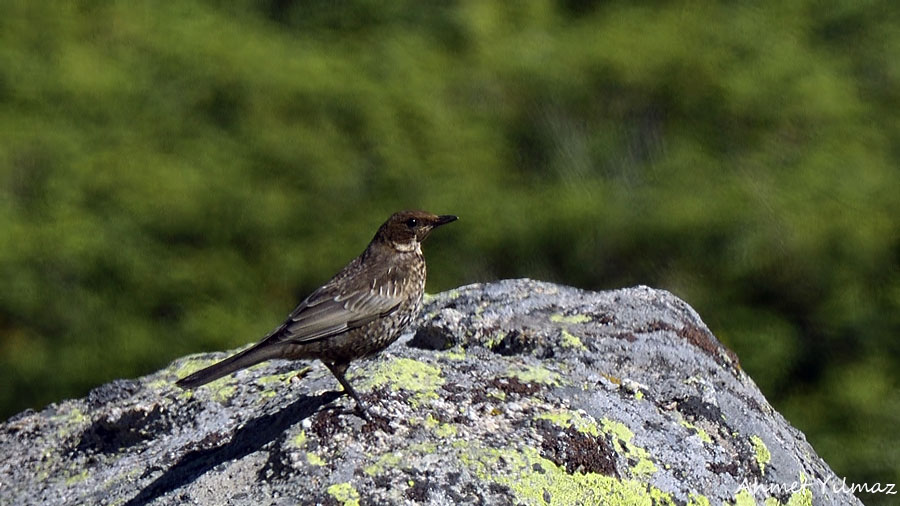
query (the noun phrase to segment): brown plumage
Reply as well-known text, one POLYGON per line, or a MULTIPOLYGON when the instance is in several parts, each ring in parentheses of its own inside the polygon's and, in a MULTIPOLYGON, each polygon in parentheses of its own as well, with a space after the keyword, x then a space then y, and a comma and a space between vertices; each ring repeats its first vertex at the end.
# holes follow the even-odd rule
POLYGON ((377 353, 397 339, 403 330, 421 309, 427 269, 420 245, 433 228, 457 220, 456 216, 447 215, 439 216, 420 211, 403 211, 394 214, 381 226, 364 252, 353 260, 330 280, 303 300, 282 324, 253 347, 179 380, 176 384, 183 388, 195 388, 236 371, 270 359, 321 359, 365 414, 366 408, 344 375, 351 361, 377 353))

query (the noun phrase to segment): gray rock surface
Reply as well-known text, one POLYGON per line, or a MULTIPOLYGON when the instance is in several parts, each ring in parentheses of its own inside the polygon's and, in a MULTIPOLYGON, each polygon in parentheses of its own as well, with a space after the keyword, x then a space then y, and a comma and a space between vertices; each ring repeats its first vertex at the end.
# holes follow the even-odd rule
POLYGON ((23 412, 0 425, 0 504, 274 504, 538 504, 817 505, 861 504, 854 496, 839 491, 838 479, 794 427, 773 410, 751 380, 687 304, 667 292, 641 287, 596 293, 523 279, 467 286, 434 296, 426 305, 417 327, 378 357, 351 365, 351 379, 376 417, 369 423, 353 414, 353 401, 336 393, 337 383, 323 365, 273 360, 189 393, 172 386, 175 379, 225 356, 225 352, 182 358, 155 374, 132 380, 119 380, 95 389, 85 398, 61 402, 38 412, 23 412))

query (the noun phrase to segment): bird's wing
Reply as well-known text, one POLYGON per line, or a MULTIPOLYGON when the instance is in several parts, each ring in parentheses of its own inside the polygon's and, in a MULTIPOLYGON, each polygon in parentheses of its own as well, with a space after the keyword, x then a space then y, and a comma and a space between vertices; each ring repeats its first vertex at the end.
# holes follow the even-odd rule
POLYGON ((328 284, 315 291, 296 308, 285 322, 268 337, 267 341, 281 343, 287 342, 304 343, 329 337, 364 325, 378 318, 386 316, 395 311, 404 299, 395 280, 385 279, 382 285, 375 284, 347 290, 340 290, 334 285, 328 284))

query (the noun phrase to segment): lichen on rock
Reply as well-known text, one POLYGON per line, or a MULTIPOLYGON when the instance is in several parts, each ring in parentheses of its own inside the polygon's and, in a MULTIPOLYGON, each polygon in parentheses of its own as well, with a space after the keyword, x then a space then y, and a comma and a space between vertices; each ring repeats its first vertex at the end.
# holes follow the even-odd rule
POLYGON ((211 354, 182 358, 155 374, 100 386, 87 396, 17 415, 0 426, 0 504, 342 504, 397 503, 460 504, 764 505, 860 504, 856 498, 821 485, 840 481, 799 434, 770 406, 729 350, 718 342, 694 310, 668 292, 642 287, 595 293, 526 279, 466 286, 428 298, 420 320, 384 354, 352 364, 349 374, 372 412, 371 420, 362 420, 323 365, 274 360, 185 394, 172 382, 223 355, 211 354), (803 484, 795 493, 772 493, 793 483, 803 484))

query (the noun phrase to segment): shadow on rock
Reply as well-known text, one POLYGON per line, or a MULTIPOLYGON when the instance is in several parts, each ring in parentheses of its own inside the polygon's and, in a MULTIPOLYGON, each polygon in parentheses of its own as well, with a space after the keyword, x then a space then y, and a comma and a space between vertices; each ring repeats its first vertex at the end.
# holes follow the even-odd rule
POLYGON ((221 446, 188 452, 180 460, 159 477, 147 486, 136 496, 127 502, 124 506, 144 505, 155 499, 192 482, 211 469, 222 463, 238 459, 261 449, 274 440, 291 426, 315 413, 320 407, 333 401, 342 395, 340 392, 330 392, 312 397, 304 396, 277 412, 252 419, 234 433, 230 441, 221 446))

